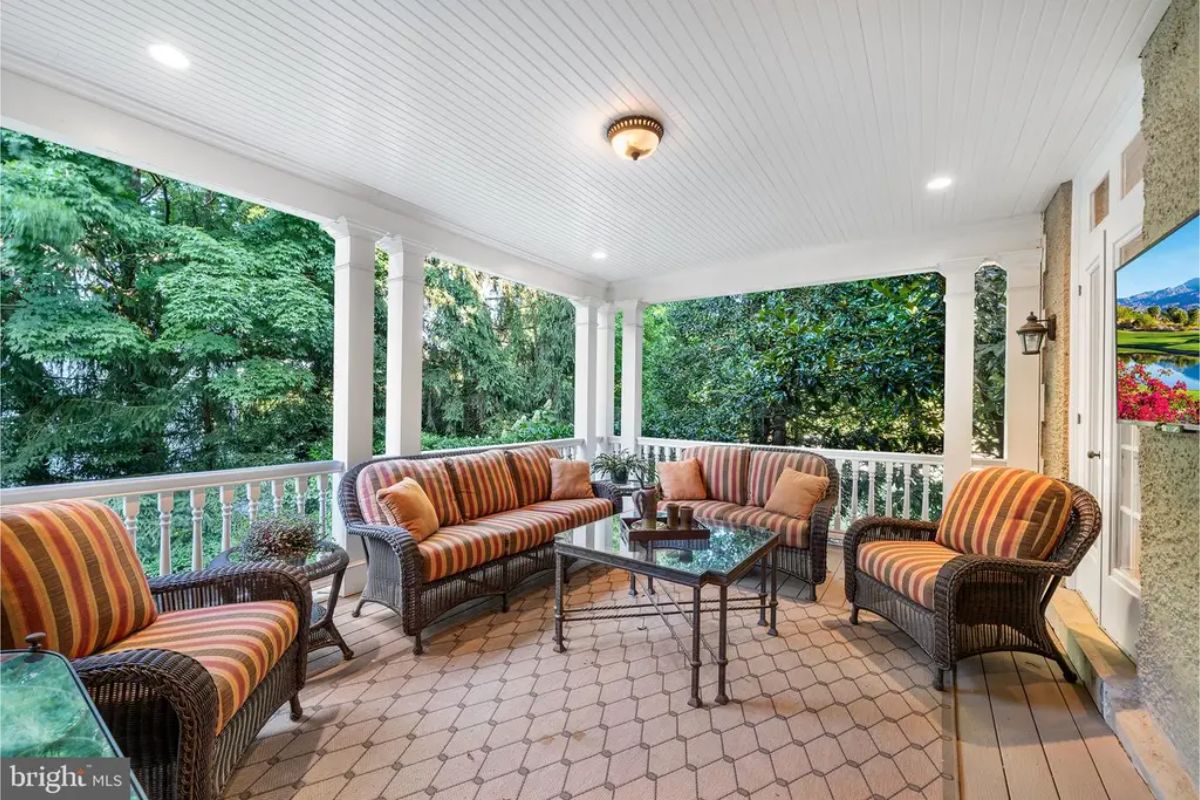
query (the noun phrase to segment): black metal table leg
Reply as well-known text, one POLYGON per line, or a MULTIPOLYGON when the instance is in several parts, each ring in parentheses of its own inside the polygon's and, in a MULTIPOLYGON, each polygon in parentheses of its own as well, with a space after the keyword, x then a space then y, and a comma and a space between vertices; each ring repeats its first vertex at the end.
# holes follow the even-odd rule
POLYGON ((727 704, 729 700, 726 690, 727 644, 727 597, 728 591, 726 586, 721 586, 719 590, 719 612, 718 623, 719 627, 718 640, 718 650, 717 665, 718 669, 716 703, 722 705, 727 704))
POLYGON ((758 563, 759 579, 759 615, 758 626, 767 626, 766 612, 767 608, 767 558, 765 557, 758 563))
POLYGON ((701 589, 697 586, 693 591, 692 614, 692 643, 691 666, 692 677, 691 686, 691 696, 688 701, 690 706, 699 708, 702 704, 699 696, 700 674, 701 618, 701 589))
POLYGON ((559 653, 564 652, 563 633, 563 593, 564 561, 563 556, 556 552, 554 557, 555 561, 555 645, 554 650, 559 653))
POLYGON ((771 550, 770 559, 771 582, 770 605, 770 625, 767 633, 772 636, 778 636, 777 625, 777 614, 778 602, 777 598, 778 588, 778 547, 771 550))
POLYGON ((628 593, 631 597, 637 595, 636 582, 636 577, 634 572, 631 571, 628 573, 629 577, 629 589, 628 593))

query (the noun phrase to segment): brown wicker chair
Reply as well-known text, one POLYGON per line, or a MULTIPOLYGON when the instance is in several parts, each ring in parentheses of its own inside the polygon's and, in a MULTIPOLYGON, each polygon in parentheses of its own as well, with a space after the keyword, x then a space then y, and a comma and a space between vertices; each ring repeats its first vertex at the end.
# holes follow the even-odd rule
MULTIPOLYGON (((298 694, 305 682, 311 597, 307 581, 300 570, 278 563, 229 566, 149 579, 149 594, 160 613, 269 600, 295 604, 298 631, 292 642, 218 732, 218 690, 210 673, 192 656, 166 649, 127 649, 72 658, 72 664, 150 798, 158 800, 206 800, 219 797, 226 781, 267 720, 284 704, 289 702, 293 721, 302 714, 298 694)), ((90 501, 38 504, 38 513, 49 512, 77 524, 82 507, 94 523, 91 534, 102 547, 104 535, 127 538, 123 523, 112 509, 90 501)), ((17 539, 21 516, 35 506, 13 506, 2 510, 6 548, 17 539)), ((18 624, 4 622, 5 646, 35 631, 17 630, 18 624)), ((106 647, 121 646, 120 637, 106 647)), ((48 636, 47 647, 59 650, 48 636)), ((5 608, 14 595, 5 594, 5 608)))
MULTIPOLYGON (((416 541, 406 529, 365 521, 356 483, 361 472, 371 465, 389 461, 407 461, 445 458, 442 454, 428 453, 405 456, 384 456, 359 464, 347 471, 340 483, 338 500, 348 534, 362 537, 367 563, 367 580, 353 613, 357 617, 365 603, 379 603, 401 616, 402 630, 414 639, 414 654, 423 654, 422 631, 433 621, 465 602, 491 596, 500 597, 502 610, 507 610, 508 595, 521 583, 539 573, 554 570, 554 540, 495 559, 433 581, 426 581, 422 567, 424 559, 416 541)), ((610 482, 592 482, 594 495, 611 503, 610 515, 619 507, 610 482)), ((455 450, 455 457, 486 452, 495 448, 455 450)))
POLYGON ((851 605, 851 624, 859 624, 859 610, 866 609, 892 622, 918 643, 934 662, 934 686, 943 690, 945 674, 962 658, 993 651, 1024 651, 1055 659, 1069 683, 1077 680, 1074 672, 1052 640, 1045 619, 1045 609, 1063 577, 1072 574, 1100 531, 1100 510, 1094 498, 1082 488, 1069 484, 1071 508, 1066 529, 1045 560, 960 554, 940 567, 935 578, 933 610, 925 607, 859 568, 859 549, 863 544, 882 540, 932 542, 939 526, 936 522, 912 521, 874 516, 857 520, 846 533, 844 546, 846 595, 851 605))

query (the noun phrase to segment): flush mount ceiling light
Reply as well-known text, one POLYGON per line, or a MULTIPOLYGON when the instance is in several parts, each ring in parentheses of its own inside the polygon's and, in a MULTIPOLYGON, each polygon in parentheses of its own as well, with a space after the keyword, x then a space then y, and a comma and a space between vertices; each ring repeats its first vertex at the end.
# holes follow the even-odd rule
POLYGON ((615 152, 623 158, 635 161, 648 157, 655 151, 664 133, 662 124, 649 116, 635 115, 621 118, 612 123, 608 128, 607 137, 615 152))
POLYGON ((934 191, 941 191, 951 186, 953 182, 952 178, 948 176, 936 176, 927 182, 926 186, 927 190, 934 191))
POLYGON ((601 250, 597 250, 591 253, 591 258, 594 260, 603 260, 607 258, 607 253, 601 250))
POLYGON ((147 49, 148 54, 159 63, 176 70, 182 70, 188 68, 190 61, 184 53, 173 45, 165 43, 156 43, 150 45, 147 49))

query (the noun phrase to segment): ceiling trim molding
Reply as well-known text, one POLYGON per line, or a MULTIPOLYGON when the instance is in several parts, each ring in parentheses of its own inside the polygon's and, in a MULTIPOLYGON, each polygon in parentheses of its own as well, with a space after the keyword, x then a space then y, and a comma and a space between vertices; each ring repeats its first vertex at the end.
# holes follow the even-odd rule
POLYGON ((708 264, 686 272, 612 283, 611 299, 618 302, 632 300, 654 303, 738 294, 934 271, 941 265, 954 261, 981 263, 992 259, 1003 265, 1006 254, 1041 249, 1042 222, 1038 214, 1022 216, 891 238, 814 247, 778 253, 757 258, 708 264))
POLYGON ((529 286, 572 297, 605 296, 606 284, 590 280, 560 265, 551 264, 432 219, 429 214, 394 196, 326 176, 310 177, 311 170, 262 153, 210 131, 190 126, 187 134, 174 129, 186 125, 164 113, 171 126, 117 108, 129 99, 88 86, 90 97, 101 97, 112 105, 82 96, 60 78, 52 83, 43 79, 55 71, 29 63, 38 73, 38 79, 12 69, 18 59, 8 58, 0 75, 0 121, 6 127, 60 143, 103 157, 216 190, 327 225, 343 216, 425 248, 430 252, 529 286))

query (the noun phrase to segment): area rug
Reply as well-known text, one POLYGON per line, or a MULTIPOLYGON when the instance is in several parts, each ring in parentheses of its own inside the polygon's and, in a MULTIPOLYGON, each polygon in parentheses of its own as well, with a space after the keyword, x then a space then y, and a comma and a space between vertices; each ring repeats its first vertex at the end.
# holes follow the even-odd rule
MULTIPOLYGON (((370 606, 358 620, 339 610, 338 622, 358 656, 344 663, 334 649, 314 654, 303 698, 305 718, 293 724, 284 710, 272 719, 227 787, 226 796, 247 800, 415 798, 460 798, 464 800, 635 799, 942 797, 943 787, 942 694, 932 690, 928 659, 911 640, 881 619, 864 613, 862 625, 851 626, 840 596, 818 604, 780 596, 778 638, 757 625, 757 612, 730 613, 730 704, 714 706, 716 667, 702 669, 702 709, 688 706, 690 672, 672 634, 659 618, 570 623, 568 652, 553 652, 553 593, 543 586, 516 597, 505 614, 488 603, 443 624, 428 637, 425 655, 415 657, 394 613, 370 606)), ((627 574, 595 568, 574 575, 569 603, 627 601, 627 574)), ((715 644, 716 618, 705 618, 706 637, 715 644)))

